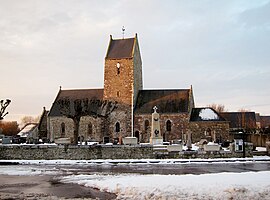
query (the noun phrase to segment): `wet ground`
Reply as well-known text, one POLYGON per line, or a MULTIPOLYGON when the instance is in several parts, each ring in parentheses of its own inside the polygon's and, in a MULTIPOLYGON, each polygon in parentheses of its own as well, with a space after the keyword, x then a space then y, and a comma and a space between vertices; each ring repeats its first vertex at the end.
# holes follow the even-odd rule
POLYGON ((4 199, 8 200, 15 199, 13 200, 34 199, 92 199, 115 199, 117 195, 110 193, 106 192, 102 192, 94 188, 89 188, 81 186, 77 184, 64 184, 57 181, 57 177, 45 175, 46 176, 20 176, 0 175, 0 199, 4 199))
POLYGON ((161 174, 165 175, 174 174, 178 175, 189 174, 194 174, 196 175, 210 173, 233 172, 238 173, 252 171, 270 171, 270 162, 236 162, 234 163, 208 163, 168 164, 126 164, 122 163, 106 164, 101 164, 87 165, 89 164, 61 165, 56 164, 50 165, 46 164, 32 165, 0 165, 0 169, 2 172, 6 170, 12 169, 11 171, 16 172, 20 171, 21 172, 20 176, 14 175, 0 175, 0 199, 61 199, 116 199, 116 194, 100 191, 94 188, 85 187, 77 184, 65 184, 58 181, 61 176, 76 174, 96 174, 100 173, 105 174, 135 173, 144 174, 161 174), (29 172, 40 172, 40 174, 29 176, 29 172), (23 175, 24 171, 25 170, 25 175, 23 175))

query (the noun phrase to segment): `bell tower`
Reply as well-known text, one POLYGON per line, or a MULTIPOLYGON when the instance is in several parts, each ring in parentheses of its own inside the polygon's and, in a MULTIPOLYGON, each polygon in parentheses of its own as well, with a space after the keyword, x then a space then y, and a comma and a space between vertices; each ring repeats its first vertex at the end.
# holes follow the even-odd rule
POLYGON ((120 123, 120 132, 125 133, 129 136, 131 136, 132 130, 133 108, 134 109, 139 90, 142 90, 143 86, 142 79, 142 61, 141 59, 137 35, 137 33, 134 38, 113 39, 110 35, 110 40, 105 59, 104 80, 104 91, 103 100, 113 100, 118 102, 118 106, 114 120, 111 116, 111 127, 113 130, 113 123, 120 123))
POLYGON ((110 41, 109 45, 105 59, 104 80, 104 99, 112 99, 127 105, 132 105, 132 102, 135 102, 138 94, 138 91, 142 89, 142 64, 139 47, 137 36, 137 33, 134 38, 118 39, 112 39, 112 36, 110 36, 110 41))

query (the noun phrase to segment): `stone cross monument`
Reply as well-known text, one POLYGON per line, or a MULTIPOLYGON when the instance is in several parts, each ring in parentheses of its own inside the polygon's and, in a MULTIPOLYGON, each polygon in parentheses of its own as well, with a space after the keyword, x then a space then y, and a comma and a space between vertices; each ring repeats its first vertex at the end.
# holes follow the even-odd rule
POLYGON ((160 130, 160 121, 159 114, 157 112, 157 108, 156 106, 152 109, 154 109, 154 113, 152 113, 152 122, 151 131, 150 144, 156 145, 157 144, 163 144, 163 140, 160 130))

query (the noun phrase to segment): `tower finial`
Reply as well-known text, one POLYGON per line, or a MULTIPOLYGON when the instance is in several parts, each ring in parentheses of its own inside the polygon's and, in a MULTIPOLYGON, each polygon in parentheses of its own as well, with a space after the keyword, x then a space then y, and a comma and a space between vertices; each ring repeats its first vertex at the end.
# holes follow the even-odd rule
POLYGON ((124 40, 125 29, 124 25, 122 28, 122 34, 124 40))

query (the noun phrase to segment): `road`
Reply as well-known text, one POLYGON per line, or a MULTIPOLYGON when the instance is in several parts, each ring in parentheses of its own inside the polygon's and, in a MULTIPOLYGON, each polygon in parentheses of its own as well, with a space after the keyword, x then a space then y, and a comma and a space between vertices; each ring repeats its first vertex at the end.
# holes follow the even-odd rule
MULTIPOLYGON (((270 171, 270 162, 255 162, 245 163, 237 162, 235 163, 203 163, 197 164, 199 163, 179 164, 113 164, 79 165, 74 165, 70 166, 64 165, 50 165, 50 167, 53 167, 58 170, 76 174, 109 173, 117 174, 120 173, 127 173, 150 174, 161 174, 165 175, 174 174, 176 175, 191 174, 197 175, 202 174, 212 173, 233 172, 238 173, 252 171, 254 172, 259 171, 270 171)), ((38 167, 37 165, 32 167, 38 167)))

